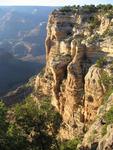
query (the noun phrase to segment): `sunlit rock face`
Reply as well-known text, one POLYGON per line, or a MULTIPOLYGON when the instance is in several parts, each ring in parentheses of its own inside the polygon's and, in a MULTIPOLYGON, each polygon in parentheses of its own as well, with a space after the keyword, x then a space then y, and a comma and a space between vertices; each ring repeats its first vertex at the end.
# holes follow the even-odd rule
POLYGON ((65 13, 59 10, 55 10, 49 17, 47 28, 47 35, 45 43, 46 51, 46 66, 43 72, 38 75, 36 79, 35 88, 36 90, 39 89, 46 95, 51 95, 52 99, 51 102, 53 106, 55 106, 56 110, 62 115, 63 121, 61 128, 59 132, 60 139, 69 139, 74 137, 78 135, 83 135, 84 127, 95 120, 97 113, 98 109, 102 104, 104 95, 106 91, 106 88, 103 83, 100 82, 102 74, 102 70, 109 72, 112 72, 108 65, 112 65, 111 61, 106 62, 106 64, 100 67, 95 64, 97 60, 102 57, 111 57, 110 59, 112 60, 113 49, 111 37, 107 34, 102 37, 103 33, 108 29, 112 30, 112 19, 108 19, 107 17, 101 16, 101 14, 96 15, 98 21, 98 25, 91 28, 91 22, 89 21, 90 17, 95 17, 95 13, 92 13, 91 16, 89 14, 73 13, 71 12, 65 13))
POLYGON ((113 94, 111 94, 111 95, 108 99, 106 103, 105 101, 105 104, 100 107, 97 112, 97 117, 96 117, 94 122, 92 124, 89 129, 84 136, 82 143, 82 147, 79 149, 83 150, 87 150, 85 149, 92 150, 94 147, 95 149, 96 150, 112 150, 113 146, 112 141, 113 143, 113 134, 112 129, 113 131, 113 125, 112 123, 108 125, 105 124, 106 120, 104 120, 104 118, 105 114, 109 112, 113 107, 113 94))

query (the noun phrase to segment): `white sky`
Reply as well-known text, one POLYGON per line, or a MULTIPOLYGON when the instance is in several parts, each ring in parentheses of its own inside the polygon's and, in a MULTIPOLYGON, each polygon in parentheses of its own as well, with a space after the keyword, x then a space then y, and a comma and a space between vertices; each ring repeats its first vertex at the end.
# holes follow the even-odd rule
POLYGON ((88 4, 93 4, 108 3, 112 3, 113 5, 113 0, 0 0, 0 5, 31 5, 46 6, 57 6, 72 5, 76 5, 81 4, 79 5, 88 4))

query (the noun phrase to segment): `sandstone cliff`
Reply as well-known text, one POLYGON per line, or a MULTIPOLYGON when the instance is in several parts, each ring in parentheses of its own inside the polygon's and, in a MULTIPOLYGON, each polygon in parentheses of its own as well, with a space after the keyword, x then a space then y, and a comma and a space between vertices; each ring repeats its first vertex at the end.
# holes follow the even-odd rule
MULTIPOLYGON (((73 7, 69 11, 59 10, 55 10, 49 17, 47 28, 47 37, 45 42, 46 50, 46 66, 42 72, 37 76, 35 84, 35 91, 37 94, 39 89, 42 94, 48 95, 52 97, 51 102, 56 109, 62 115, 63 121, 62 125, 59 132, 59 136, 62 140, 67 139, 71 139, 77 137, 83 138, 81 149, 91 149, 91 145, 94 145, 96 142, 96 148, 99 150, 104 150, 106 146, 109 147, 108 145, 113 145, 113 141, 111 132, 109 135, 110 128, 112 132, 112 125, 108 125, 105 137, 100 136, 100 131, 102 127, 102 114, 108 111, 108 104, 111 108, 112 99, 112 95, 103 107, 101 114, 99 111, 101 105, 105 103, 104 101, 107 91, 112 90, 113 62, 113 42, 112 38, 113 34, 113 14, 111 18, 107 15, 113 11, 112 9, 107 11, 103 14, 100 10, 96 10, 95 12, 89 13, 87 11, 83 13, 81 8, 76 8, 75 11, 71 11, 73 7), (94 128, 96 131, 96 136, 88 142, 89 135, 92 134, 93 136, 94 128), (106 137, 111 140, 108 142, 106 141, 106 137)), ((109 94, 107 98, 111 95, 109 94)))

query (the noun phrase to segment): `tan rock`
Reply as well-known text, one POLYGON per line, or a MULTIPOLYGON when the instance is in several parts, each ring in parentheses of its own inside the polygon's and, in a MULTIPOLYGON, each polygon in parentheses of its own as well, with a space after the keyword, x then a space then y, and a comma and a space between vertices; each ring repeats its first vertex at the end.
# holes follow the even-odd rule
POLYGON ((94 120, 96 116, 98 108, 99 108, 103 101, 103 97, 105 92, 106 91, 104 86, 100 81, 101 79, 102 69, 97 67, 94 65, 95 66, 91 66, 86 76, 85 77, 85 109, 84 107, 85 111, 84 113, 85 117, 85 121, 87 122, 88 121, 90 122, 94 120))
MULTIPOLYGON (((104 16, 99 15, 101 14, 96 15, 100 21, 100 25, 91 30, 91 24, 87 21, 91 17, 95 17, 93 13, 91 14, 83 14, 68 12, 69 13, 62 12, 56 9, 49 17, 47 28, 47 36, 45 44, 46 48, 46 65, 44 74, 42 76, 38 75, 36 79, 35 86, 36 90, 40 89, 43 93, 47 95, 51 95, 52 99, 51 103, 55 106, 57 111, 62 115, 63 120, 61 128, 59 132, 60 139, 68 139, 84 134, 83 131, 85 126, 91 127, 89 126, 95 119, 98 112, 98 109, 101 105, 103 101, 103 97, 106 90, 103 84, 99 82, 101 77, 101 73, 102 69, 112 73, 112 70, 105 66, 103 68, 99 68, 94 65, 99 58, 105 56, 105 57, 109 56, 112 57, 113 49, 113 43, 111 38, 107 35, 100 40, 97 35, 99 34, 101 36, 108 28, 112 29, 112 25, 111 20, 104 16), (93 41, 88 42, 93 38, 93 41)), ((98 131, 101 125, 98 120, 96 123, 98 131)), ((88 137, 91 132, 92 134, 93 129, 87 133, 86 137, 88 137)), ((88 139, 84 137, 84 143, 88 144, 87 143, 88 139)), ((97 138, 100 140, 101 137, 97 138)))

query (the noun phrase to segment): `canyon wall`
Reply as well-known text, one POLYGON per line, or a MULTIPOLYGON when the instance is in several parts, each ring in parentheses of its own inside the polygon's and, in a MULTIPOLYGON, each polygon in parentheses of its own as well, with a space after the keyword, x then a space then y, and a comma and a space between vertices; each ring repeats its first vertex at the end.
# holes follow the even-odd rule
MULTIPOLYGON (((105 94, 107 90, 107 86, 101 80, 105 71, 109 77, 113 75, 112 67, 113 69, 112 59, 113 61, 113 41, 110 35, 106 34, 107 30, 113 31, 113 19, 99 13, 92 13, 88 14, 86 13, 82 14, 78 11, 74 13, 70 11, 68 13, 60 10, 55 10, 49 17, 47 28, 47 35, 45 43, 46 51, 46 66, 42 72, 37 76, 35 84, 35 91, 40 90, 43 94, 48 95, 52 97, 51 103, 62 116, 63 121, 59 133, 59 137, 62 139, 69 139, 79 136, 83 137, 86 128, 89 128, 96 118, 98 110, 103 103, 105 94), (96 22, 95 26, 91 24, 95 23, 90 18, 96 19, 97 23, 96 22), (100 58, 100 62, 98 61, 100 58)), ((87 143, 84 138, 83 146, 87 143)))

